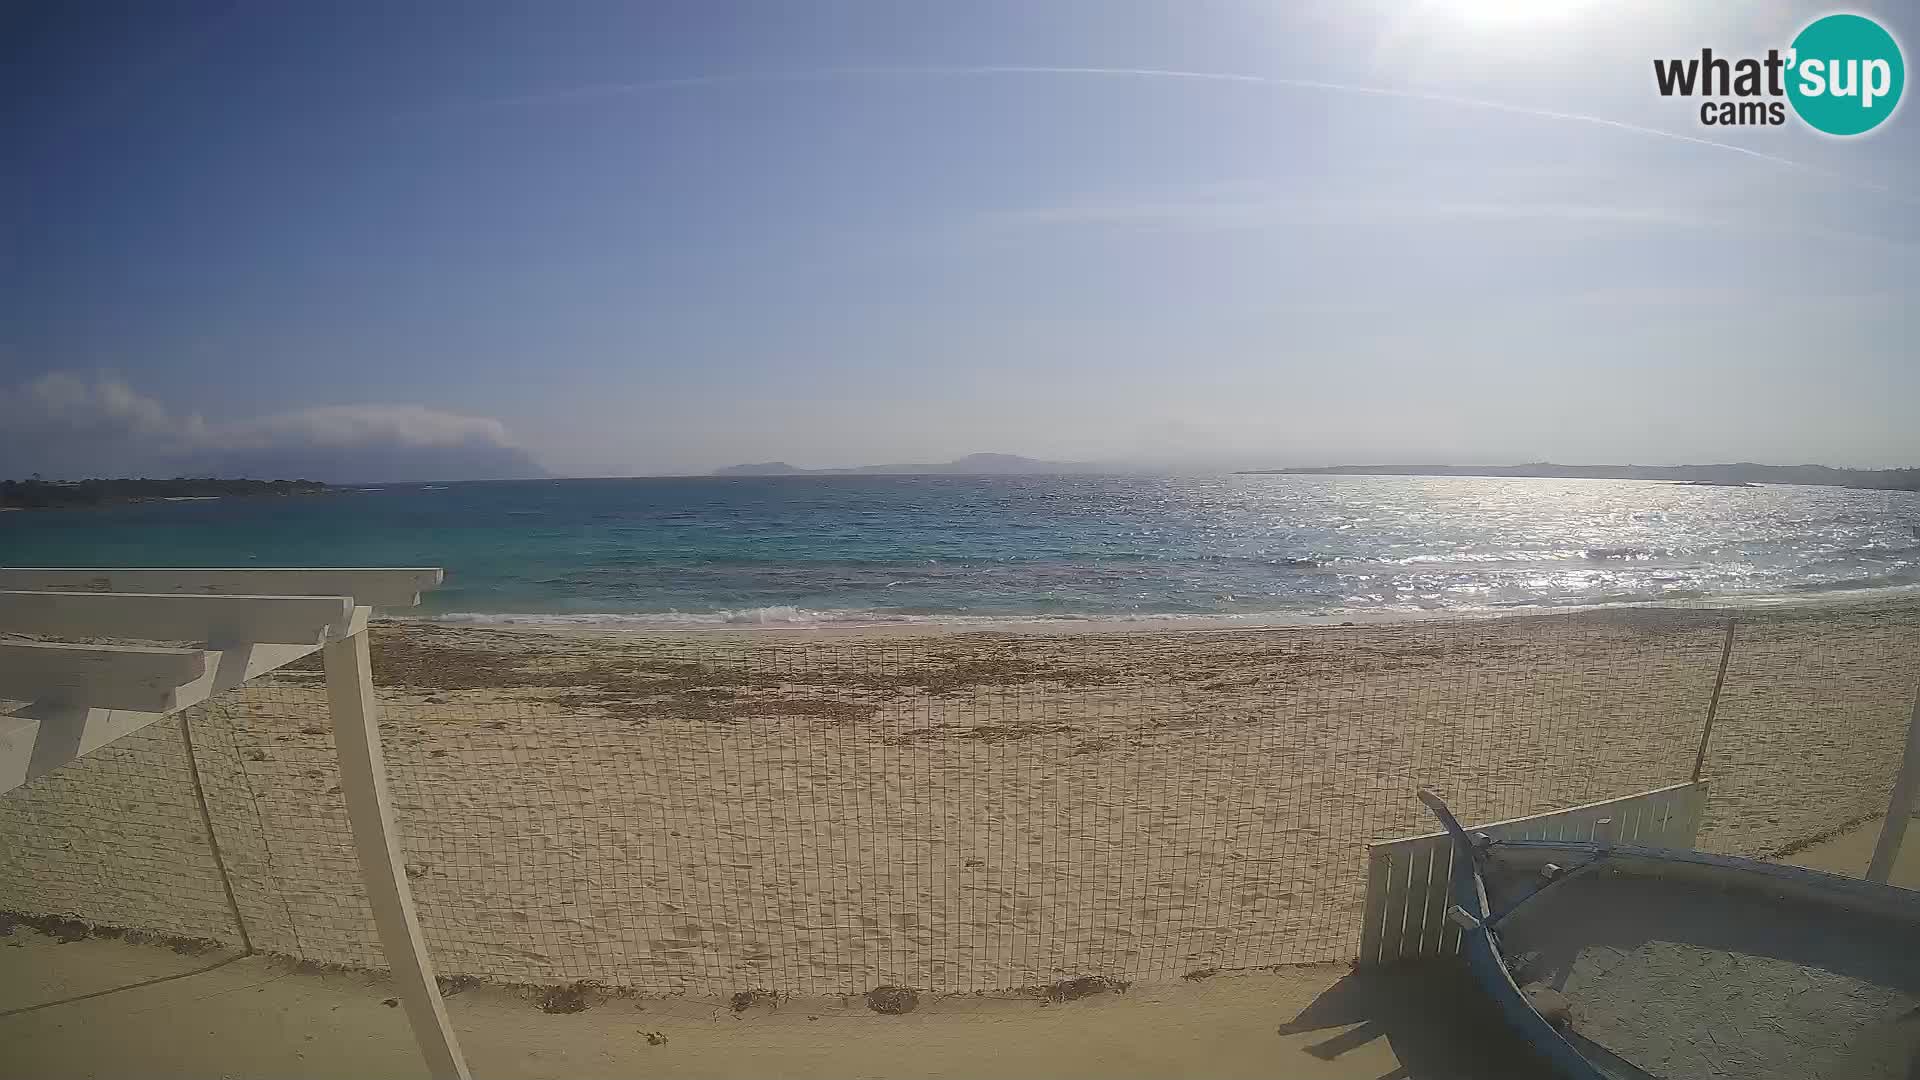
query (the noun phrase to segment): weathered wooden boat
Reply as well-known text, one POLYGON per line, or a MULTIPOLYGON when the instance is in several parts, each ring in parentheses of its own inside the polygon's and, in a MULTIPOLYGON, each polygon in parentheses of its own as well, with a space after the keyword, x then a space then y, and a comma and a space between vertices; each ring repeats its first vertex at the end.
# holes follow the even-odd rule
POLYGON ((1500 840, 1466 833, 1439 797, 1424 790, 1419 797, 1443 823, 1455 847, 1447 917, 1461 929, 1461 948, 1477 981, 1513 1027, 1557 1074, 1570 1080, 1817 1077, 1905 1080, 1920 1076, 1920 892, 1791 867, 1698 852, 1613 844, 1604 831, 1591 842, 1500 840))

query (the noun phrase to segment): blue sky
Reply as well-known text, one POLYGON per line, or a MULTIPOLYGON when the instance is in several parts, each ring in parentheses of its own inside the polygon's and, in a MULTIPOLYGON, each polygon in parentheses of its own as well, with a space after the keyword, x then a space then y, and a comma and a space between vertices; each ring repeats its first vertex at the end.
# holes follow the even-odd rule
MULTIPOLYGON (((1823 6, 1460 2, 1377 4, 916 3, 16 6, 0 17, 5 259, 0 270, 0 421, 34 438, 0 441, 0 472, 135 469, 197 449, 363 440, 397 454, 434 439, 518 446, 558 473, 667 473, 777 457, 808 466, 939 459, 987 449, 1047 457, 1241 465, 1367 460, 1800 461, 1869 465, 1919 463, 1915 166, 1920 124, 1909 106, 1867 138, 1832 140, 1800 127, 1702 128, 1692 103, 1654 93, 1652 58, 1781 48, 1823 6)), ((1881 16, 1896 35, 1920 35, 1896 10, 1881 16)))

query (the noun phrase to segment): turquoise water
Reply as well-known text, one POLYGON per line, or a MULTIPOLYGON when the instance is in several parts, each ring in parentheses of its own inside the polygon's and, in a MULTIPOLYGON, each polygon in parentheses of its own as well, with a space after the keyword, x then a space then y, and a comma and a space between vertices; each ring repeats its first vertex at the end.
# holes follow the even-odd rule
POLYGON ((531 481, 387 486, 320 497, 137 504, 92 510, 0 513, 0 565, 439 565, 449 578, 417 614, 453 621, 508 622, 524 619, 614 626, 803 625, 880 621, 1057 618, 1266 618, 1469 611, 1718 597, 1786 596, 1920 586, 1920 494, 1804 487, 1710 488, 1637 481, 1370 477, 812 477, 531 481))

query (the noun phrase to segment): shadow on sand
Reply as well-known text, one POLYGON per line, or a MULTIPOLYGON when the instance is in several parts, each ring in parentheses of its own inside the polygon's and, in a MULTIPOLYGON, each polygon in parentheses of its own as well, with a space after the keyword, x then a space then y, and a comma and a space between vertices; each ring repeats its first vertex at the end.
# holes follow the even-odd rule
POLYGON ((1331 1061, 1377 1039, 1386 1038, 1401 1066, 1382 1075, 1378 1080, 1473 1080, 1548 1077, 1552 1074, 1506 1027, 1497 1012, 1462 966, 1443 962, 1416 968, 1351 973, 1332 986, 1277 1031, 1284 1036, 1327 1030, 1330 1036, 1305 1048, 1309 1054, 1331 1061))

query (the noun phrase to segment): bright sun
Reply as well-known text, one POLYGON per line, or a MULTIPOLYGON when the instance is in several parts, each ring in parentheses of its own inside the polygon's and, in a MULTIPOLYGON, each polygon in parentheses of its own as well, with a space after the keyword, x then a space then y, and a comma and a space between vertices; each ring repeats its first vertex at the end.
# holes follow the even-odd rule
POLYGON ((1428 8, 1436 14, 1445 14, 1470 24, 1484 26, 1517 26, 1556 22, 1569 18, 1590 5, 1591 0, 1434 0, 1428 8))

